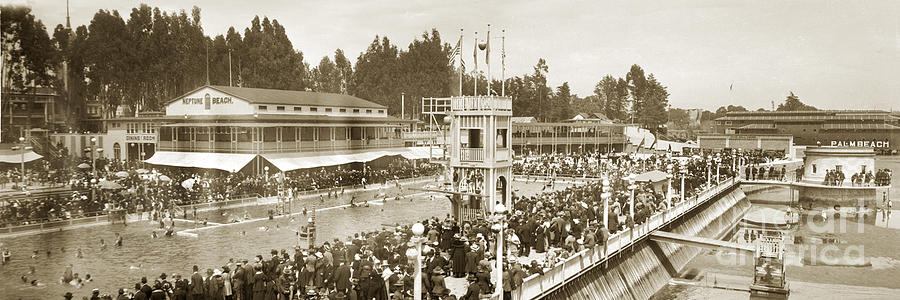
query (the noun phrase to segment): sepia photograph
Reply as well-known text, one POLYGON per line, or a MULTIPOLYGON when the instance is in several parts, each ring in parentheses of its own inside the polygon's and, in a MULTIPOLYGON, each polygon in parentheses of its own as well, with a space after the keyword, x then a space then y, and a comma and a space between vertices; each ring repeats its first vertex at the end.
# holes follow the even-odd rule
POLYGON ((3 0, 0 11, 0 300, 492 300, 897 299, 900 295, 900 216, 893 220, 893 199, 900 199, 900 128, 900 47, 900 1, 787 0, 561 1, 269 0, 3 0))

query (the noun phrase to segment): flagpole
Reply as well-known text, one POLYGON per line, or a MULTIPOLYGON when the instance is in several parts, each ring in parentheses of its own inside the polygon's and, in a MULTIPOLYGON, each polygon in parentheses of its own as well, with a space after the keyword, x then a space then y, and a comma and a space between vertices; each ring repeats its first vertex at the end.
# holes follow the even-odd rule
POLYGON ((487 31, 486 46, 486 61, 488 77, 487 84, 487 95, 490 96, 492 95, 491 87, 492 79, 490 60, 489 61, 490 53, 490 24, 487 25, 488 29, 487 31))
MULTIPOLYGON (((462 66, 463 65, 462 60, 463 58, 462 53, 463 49, 462 45, 463 37, 463 29, 460 29, 460 36, 458 48, 459 48, 457 55, 459 57, 460 61, 460 66, 462 66)), ((463 84, 463 74, 464 70, 461 68, 458 70, 459 74, 459 96, 463 96, 462 86, 463 84)))
POLYGON ((505 96, 505 42, 505 29, 502 30, 501 49, 501 63, 502 67, 501 72, 501 96, 505 96))
POLYGON ((477 88, 478 76, 477 57, 478 45, 477 32, 475 32, 474 35, 474 70, 473 74, 474 82, 474 91, 473 95, 478 96, 477 88))

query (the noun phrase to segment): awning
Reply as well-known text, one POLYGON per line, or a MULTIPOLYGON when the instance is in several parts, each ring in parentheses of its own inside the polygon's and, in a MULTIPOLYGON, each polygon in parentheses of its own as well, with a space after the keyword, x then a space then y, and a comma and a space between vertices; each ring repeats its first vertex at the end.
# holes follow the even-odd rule
POLYGON ((190 167, 212 169, 217 169, 231 172, 235 172, 240 170, 252 160, 257 155, 253 154, 217 153, 179 152, 174 152, 158 151, 151 158, 143 161, 150 164, 183 167, 190 167))
MULTIPOLYGON (((21 152, 13 150, 14 151, 6 151, 0 152, 0 163, 23 163, 23 156, 21 152)), ((24 155, 24 162, 30 162, 42 158, 42 156, 32 151, 27 151, 24 155)))
POLYGON ((401 148, 396 148, 376 150, 358 150, 338 151, 325 153, 319 152, 277 153, 262 154, 263 157, 282 171, 341 165, 350 163, 367 162, 386 156, 401 156, 407 159, 426 159, 430 157, 438 158, 442 156, 442 150, 438 148, 420 147, 405 147, 401 148))
POLYGON ((653 183, 662 181, 667 179, 667 173, 658 170, 655 170, 644 173, 635 176, 634 180, 637 182, 653 182, 653 183))

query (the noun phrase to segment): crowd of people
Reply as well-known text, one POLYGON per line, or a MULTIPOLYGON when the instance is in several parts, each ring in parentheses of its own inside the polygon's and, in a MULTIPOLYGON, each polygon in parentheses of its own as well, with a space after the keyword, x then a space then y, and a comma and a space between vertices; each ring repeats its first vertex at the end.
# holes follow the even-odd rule
MULTIPOLYGON (((368 165, 348 165, 299 170, 288 172, 283 176, 273 173, 253 175, 220 171, 202 171, 173 168, 154 169, 139 163, 97 162, 96 176, 91 168, 76 168, 79 164, 86 163, 84 159, 65 164, 75 169, 60 169, 57 174, 71 174, 60 180, 59 185, 71 188, 69 192, 43 195, 11 197, 0 202, 0 227, 19 225, 102 214, 112 209, 120 209, 130 213, 146 213, 159 215, 177 206, 208 202, 224 201, 243 197, 276 195, 280 189, 285 190, 290 189, 293 196, 306 191, 314 191, 363 184, 384 183, 391 180, 433 175, 439 171, 438 167, 425 163, 416 163, 397 157, 375 167, 368 165)), ((36 175, 28 178, 38 180, 42 168, 36 166, 28 170, 36 175)))
MULTIPOLYGON (((423 299, 478 299, 493 293, 498 284, 506 294, 518 289, 529 275, 542 274, 556 263, 584 249, 605 244, 610 235, 629 227, 641 224, 654 214, 666 208, 665 194, 650 183, 630 182, 628 175, 637 170, 665 170, 672 164, 675 173, 684 175, 688 195, 694 195, 706 187, 706 157, 687 158, 685 162, 664 156, 638 157, 623 155, 596 160, 598 174, 610 180, 609 191, 599 181, 546 192, 535 196, 521 197, 515 195, 505 221, 508 225, 504 237, 506 254, 502 263, 502 282, 494 282, 491 275, 496 267, 497 235, 491 229, 492 221, 481 219, 463 223, 454 222, 448 215, 445 219, 432 218, 422 221, 424 232, 418 242, 423 243, 422 264, 423 299), (447 278, 464 278, 468 282, 465 293, 453 293, 447 286, 447 278), (609 200, 609 223, 603 224, 603 200, 601 196, 605 191, 611 193, 609 200), (633 202, 629 187, 636 184, 633 202), (630 204, 634 203, 634 218, 629 214, 630 204)), ((118 290, 118 298, 108 295, 110 299, 412 299, 415 265, 407 256, 415 236, 410 225, 398 225, 384 230, 358 233, 343 240, 336 239, 311 248, 275 249, 248 259, 233 258, 219 266, 193 266, 191 274, 162 274, 156 279, 141 278, 134 286, 118 290)), ((729 169, 721 173, 723 178, 733 176, 734 172, 729 169)), ((103 298, 99 290, 94 290, 91 297, 103 298)))

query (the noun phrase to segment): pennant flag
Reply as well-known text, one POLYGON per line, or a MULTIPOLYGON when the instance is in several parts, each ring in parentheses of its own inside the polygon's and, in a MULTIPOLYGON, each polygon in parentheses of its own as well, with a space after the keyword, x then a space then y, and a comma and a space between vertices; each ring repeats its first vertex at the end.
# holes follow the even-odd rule
POLYGON ((733 83, 732 83, 729 88, 729 90, 733 90, 733 83))
POLYGON ((490 63, 489 61, 490 53, 490 30, 488 30, 487 35, 486 45, 485 50, 486 50, 485 59, 487 65, 491 64, 490 63))
POLYGON ((473 58, 475 71, 477 72, 478 67, 477 60, 477 55, 479 48, 479 46, 476 38, 474 45, 473 58))

